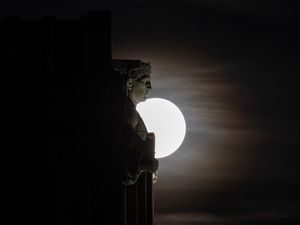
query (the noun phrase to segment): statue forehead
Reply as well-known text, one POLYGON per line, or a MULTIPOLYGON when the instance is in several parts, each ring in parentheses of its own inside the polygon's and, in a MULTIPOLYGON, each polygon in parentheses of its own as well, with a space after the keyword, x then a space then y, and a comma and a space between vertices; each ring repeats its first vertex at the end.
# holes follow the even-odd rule
POLYGON ((150 76, 148 75, 143 74, 137 78, 141 79, 139 80, 150 80, 150 76))

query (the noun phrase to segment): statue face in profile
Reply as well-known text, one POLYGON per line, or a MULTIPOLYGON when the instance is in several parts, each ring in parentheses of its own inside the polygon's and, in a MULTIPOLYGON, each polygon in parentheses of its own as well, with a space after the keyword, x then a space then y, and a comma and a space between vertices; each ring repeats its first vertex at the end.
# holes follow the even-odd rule
POLYGON ((126 95, 130 98, 132 102, 136 105, 140 102, 145 101, 148 93, 151 89, 150 75, 151 73, 151 67, 150 63, 143 62, 140 60, 126 60, 114 59, 116 60, 112 60, 112 64, 113 68, 126 78, 126 95))
POLYGON ((132 86, 131 87, 129 86, 131 89, 130 93, 131 97, 135 104, 137 104, 140 102, 145 101, 148 93, 151 89, 151 85, 150 78, 148 75, 143 75, 145 76, 142 76, 137 79, 129 79, 128 83, 132 86))

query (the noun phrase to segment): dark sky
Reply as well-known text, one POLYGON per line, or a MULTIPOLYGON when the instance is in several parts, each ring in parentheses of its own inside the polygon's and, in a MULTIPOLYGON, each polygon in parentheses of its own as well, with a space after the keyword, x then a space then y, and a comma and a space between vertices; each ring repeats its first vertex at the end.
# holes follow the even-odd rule
POLYGON ((203 224, 207 225, 240 224, 271 224, 290 225, 300 221, 299 193, 300 187, 299 120, 299 38, 297 34, 299 19, 296 7, 287 1, 217 1, 198 1, 194 0, 178 1, 114 1, 113 3, 96 1, 65 1, 38 2, 34 5, 26 1, 16 4, 12 1, 0 7, 0 15, 15 14, 30 18, 51 14, 66 18, 75 18, 86 11, 106 8, 111 9, 112 21, 112 49, 114 58, 139 59, 151 62, 153 68, 151 97, 160 97, 170 100, 179 106, 185 116, 187 124, 187 133, 183 144, 177 152, 170 156, 160 160, 160 172, 158 182, 155 186, 155 215, 156 225, 179 225, 203 224))

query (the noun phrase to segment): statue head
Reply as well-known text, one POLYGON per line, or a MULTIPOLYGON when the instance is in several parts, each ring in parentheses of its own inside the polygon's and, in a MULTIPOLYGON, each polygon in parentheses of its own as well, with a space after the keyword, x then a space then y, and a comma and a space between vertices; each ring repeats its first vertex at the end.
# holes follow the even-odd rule
POLYGON ((150 75, 151 73, 151 67, 150 63, 146 63, 139 60, 113 60, 112 63, 114 69, 118 71, 119 71, 119 73, 125 77, 126 83, 126 92, 128 96, 133 102, 134 104, 138 104, 140 102, 145 101, 148 93, 151 89, 150 75))

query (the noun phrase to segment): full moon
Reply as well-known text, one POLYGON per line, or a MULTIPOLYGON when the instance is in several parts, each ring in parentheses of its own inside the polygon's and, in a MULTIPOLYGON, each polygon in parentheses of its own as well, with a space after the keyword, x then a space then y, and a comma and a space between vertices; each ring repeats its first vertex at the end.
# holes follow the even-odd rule
POLYGON ((167 156, 173 153, 179 148, 183 141, 185 136, 186 130, 186 125, 184 117, 182 113, 176 105, 169 101, 165 99, 157 98, 150 98, 145 101, 138 104, 136 108, 143 120, 148 131, 149 132, 153 132, 155 135, 155 158, 162 158, 167 156))

